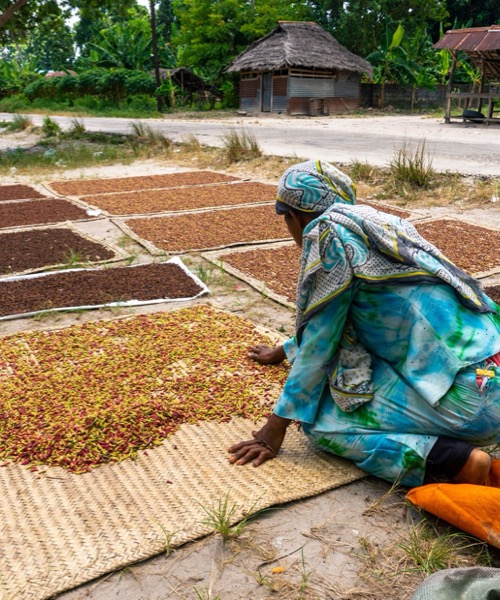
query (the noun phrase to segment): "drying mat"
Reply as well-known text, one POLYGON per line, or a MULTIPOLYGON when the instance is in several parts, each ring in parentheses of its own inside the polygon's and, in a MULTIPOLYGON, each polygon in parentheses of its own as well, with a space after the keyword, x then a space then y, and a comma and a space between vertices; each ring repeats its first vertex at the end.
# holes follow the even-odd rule
POLYGON ((251 205, 274 202, 276 195, 276 186, 257 182, 235 182, 229 183, 215 184, 134 192, 124 192, 112 194, 102 194, 94 196, 86 196, 82 198, 87 204, 102 210, 109 216, 136 216, 197 211, 202 211, 238 205, 251 205))
POLYGON ((452 217, 441 217, 421 221, 413 224, 420 234, 439 249, 448 259, 460 268, 476 278, 484 278, 500 272, 500 256, 498 252, 500 245, 500 230, 482 225, 474 224, 470 222, 452 217))
POLYGON ((249 284, 262 294, 289 308, 295 309, 295 303, 296 285, 299 277, 301 252, 294 242, 282 242, 252 247, 243 247, 203 253, 202 257, 232 275, 249 284), (246 266, 238 265, 241 257, 250 256, 254 258, 256 262, 246 266), (286 287, 289 293, 282 293, 286 287), (275 287, 281 287, 281 291, 277 291, 275 287), (281 285, 276 283, 281 281, 281 285))
POLYGON ((44 198, 42 199, 19 200, 0 203, 0 227, 3 229, 10 229, 29 226, 36 226, 67 222, 68 221, 83 221, 94 220, 99 215, 101 211, 96 211, 75 201, 61 198, 44 198))
POLYGON ((27 308, 24 312, 0 315, 0 321, 32 316, 60 311, 97 309, 107 307, 132 307, 145 305, 193 300, 210 292, 207 286, 195 275, 189 271, 180 258, 174 257, 163 263, 145 264, 114 268, 76 269, 6 278, 0 278, 0 297, 4 297, 4 303, 0 307, 0 314, 6 312, 6 300, 11 296, 15 297, 15 302, 33 308, 36 303, 45 302, 47 308, 36 310, 27 308), (81 305, 82 297, 88 293, 95 298, 97 290, 106 291, 106 295, 110 295, 105 282, 101 284, 100 275, 112 278, 112 285, 117 288, 115 297, 125 296, 120 286, 124 276, 128 279, 135 274, 132 282, 138 291, 137 295, 144 294, 148 299, 133 299, 81 305), (151 298, 151 285, 160 286, 162 290, 171 291, 170 279, 176 279, 175 283, 183 285, 183 289, 189 289, 192 293, 175 296, 171 293, 168 297, 151 298), (73 296, 73 302, 54 306, 52 291, 55 287, 57 298, 62 290, 66 297, 73 296), (145 283, 143 273, 147 275, 147 271, 155 268, 155 275, 145 283), (36 289, 37 282, 46 282, 50 281, 49 288, 36 289), (35 287, 35 292, 20 286, 15 286, 15 282, 31 284, 29 288, 35 287), (167 267, 175 265, 180 271, 175 272, 167 267), (85 289, 81 293, 82 284, 85 289), (71 274, 68 281, 67 274, 71 274))
POLYGON ((85 246, 90 246, 103 255, 96 255, 95 260, 85 261, 78 261, 82 264, 105 264, 123 260, 128 257, 127 253, 119 247, 91 236, 81 231, 68 221, 62 225, 56 225, 32 228, 21 228, 0 232, 0 277, 33 273, 62 267, 67 261, 63 260, 57 262, 63 242, 69 250, 79 254, 85 246), (60 248, 55 250, 52 254, 48 253, 46 262, 41 257, 45 244, 60 243, 60 248), (11 261, 9 271, 2 270, 7 258, 11 261), (17 256, 13 249, 14 243, 17 245, 17 256), (22 267, 19 262, 20 257, 25 262, 22 267), (75 244, 67 247, 67 241, 75 244), (33 262, 28 264, 30 258, 33 258, 33 262))
POLYGON ((141 453, 135 461, 127 460, 119 464, 105 465, 84 475, 72 475, 60 469, 50 469, 42 478, 20 466, 12 464, 0 469, 1 518, 0 597, 4 600, 33 600, 44 599, 104 574, 163 552, 167 543, 165 535, 172 536, 170 546, 175 547, 210 533, 209 527, 201 523, 207 516, 202 507, 215 508, 221 500, 227 499, 230 506, 238 505, 234 515, 234 523, 250 512, 317 494, 361 478, 365 475, 351 463, 313 449, 303 435, 291 426, 280 456, 256 469, 251 466, 238 467, 229 464, 227 450, 230 445, 247 438, 256 425, 247 420, 222 424, 206 423, 199 426, 185 426, 156 449, 141 453))
POLYGON ((201 212, 175 215, 112 220, 122 231, 144 247, 153 255, 163 255, 167 253, 182 254, 188 252, 197 252, 251 244, 290 240, 291 238, 282 218, 276 215, 274 204, 267 204, 248 207, 234 207, 201 212))
POLYGON ((16 184, 10 185, 0 185, 0 202, 25 199, 46 198, 47 196, 42 194, 37 190, 28 185, 16 184))
POLYGON ((57 194, 80 196, 94 194, 144 190, 195 185, 239 181, 239 178, 212 171, 189 171, 145 176, 126 177, 120 178, 85 179, 53 182, 45 185, 46 189, 57 194))

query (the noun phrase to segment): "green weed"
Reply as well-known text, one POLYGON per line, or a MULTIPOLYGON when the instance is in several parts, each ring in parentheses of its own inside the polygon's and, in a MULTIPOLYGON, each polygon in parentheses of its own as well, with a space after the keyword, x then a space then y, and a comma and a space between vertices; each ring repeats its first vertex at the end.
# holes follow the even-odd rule
POLYGON ((207 590, 206 588, 199 590, 195 587, 194 586, 194 590, 198 599, 199 600, 222 600, 220 596, 213 596, 211 592, 212 591, 207 590))
POLYGON ((261 157, 263 153, 254 135, 243 130, 241 133, 234 129, 233 129, 222 136, 223 146, 226 160, 229 164, 241 161, 246 161, 261 157))
POLYGON ((18 131, 22 131, 30 128, 33 126, 33 122, 31 118, 27 116, 19 114, 16 114, 6 127, 7 130, 11 132, 18 131))
POLYGON ((43 123, 41 129, 43 136, 48 137, 58 137, 61 133, 61 128, 59 124, 48 116, 43 118, 43 123))
POLYGON ((220 534, 224 542, 229 540, 238 538, 249 523, 250 515, 245 517, 235 524, 233 524, 235 517, 241 506, 235 503, 230 503, 229 492, 226 496, 218 501, 213 507, 207 507, 198 502, 198 503, 206 514, 206 518, 201 521, 201 523, 210 527, 215 532, 220 534))
POLYGON ((136 141, 140 143, 146 143, 160 146, 168 150, 172 144, 172 140, 160 131, 156 130, 140 121, 130 123, 132 134, 136 141))
POLYGON ((368 182, 372 181, 375 169, 373 166, 366 162, 353 161, 349 168, 349 175, 354 182, 363 181, 368 182))
POLYGON ((410 150, 405 142, 402 148, 397 149, 389 165, 390 175, 395 187, 408 186, 414 188, 420 188, 427 189, 431 187, 434 182, 435 176, 435 172, 432 167, 432 159, 426 151, 426 145, 425 140, 419 144, 414 151, 410 150))
POLYGON ((452 533, 448 530, 443 533, 439 533, 425 521, 409 530, 409 543, 399 543, 398 547, 403 550, 415 566, 411 570, 423 571, 427 576, 437 571, 453 567, 457 555, 473 552, 475 556, 475 563, 491 564, 491 558, 486 544, 461 533, 452 533))
POLYGON ((67 132, 67 137, 74 139, 81 139, 84 135, 86 133, 86 129, 83 121, 82 121, 77 118, 71 119, 71 125, 67 132))

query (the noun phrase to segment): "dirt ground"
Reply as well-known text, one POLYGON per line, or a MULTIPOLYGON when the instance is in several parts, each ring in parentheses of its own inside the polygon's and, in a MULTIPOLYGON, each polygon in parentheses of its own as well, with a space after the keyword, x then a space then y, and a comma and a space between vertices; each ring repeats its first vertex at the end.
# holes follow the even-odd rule
MULTIPOLYGON (((416 511, 404 502, 404 490, 391 490, 388 484, 370 477, 311 498, 275 508, 256 518, 236 541, 224 543, 215 535, 164 553, 140 564, 136 564, 57 596, 58 600, 133 600, 200 599, 239 600, 262 599, 330 599, 349 600, 366 599, 409 600, 417 584, 427 576, 401 547, 417 536, 422 547, 428 543, 428 537, 416 511)), ((184 256, 185 263, 211 288, 211 299, 226 309, 290 335, 294 329, 294 312, 267 298, 244 283, 224 273, 198 256, 184 256)), ((48 315, 38 319, 29 318, 0 322, 0 335, 29 330, 37 330, 140 313, 148 313, 171 309, 170 304, 134 308, 90 311, 48 315)), ((184 171, 172 161, 159 163, 151 160, 127 166, 120 165, 44 174, 35 178, 10 176, 1 183, 31 183, 41 187, 46 182, 64 178, 127 176, 184 171)), ((108 219, 77 223, 80 230, 113 244, 120 245, 135 256, 136 262, 146 263, 156 260, 131 239, 124 240, 122 231, 108 219)), ((484 545, 477 545, 449 558, 454 566, 477 564, 477 555, 485 552, 484 545)), ((479 225, 485 220, 485 207, 468 210, 459 209, 460 215, 479 225)), ((487 209, 488 226, 500 228, 500 207, 493 205, 487 209)), ((455 208, 437 206, 428 208, 433 215, 452 214, 455 208)), ((276 184, 276 176, 265 179, 262 174, 245 173, 256 180, 276 184)), ((431 521, 430 527, 441 535, 448 530, 444 524, 431 521)), ((500 553, 491 550, 493 566, 500 566, 500 553)), ((494 276, 489 281, 500 284, 500 276, 494 276)))

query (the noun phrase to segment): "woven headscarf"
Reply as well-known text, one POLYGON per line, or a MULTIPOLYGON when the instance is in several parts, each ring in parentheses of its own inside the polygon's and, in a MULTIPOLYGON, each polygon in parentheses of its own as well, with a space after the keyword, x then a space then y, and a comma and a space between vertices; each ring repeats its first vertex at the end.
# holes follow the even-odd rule
POLYGON ((460 302, 469 309, 482 313, 495 312, 490 302, 473 278, 454 265, 434 246, 422 237, 411 223, 397 217, 363 205, 353 206, 336 204, 308 225, 304 231, 297 301, 297 330, 301 329, 307 320, 327 303, 348 288, 356 279, 375 284, 396 281, 403 283, 443 282, 453 287, 460 302))
POLYGON ((309 213, 323 212, 328 209, 334 204, 338 203, 352 205, 356 203, 356 189, 350 178, 331 164, 317 160, 311 160, 292 166, 286 170, 279 181, 276 208, 277 214, 285 214, 290 208, 309 213))

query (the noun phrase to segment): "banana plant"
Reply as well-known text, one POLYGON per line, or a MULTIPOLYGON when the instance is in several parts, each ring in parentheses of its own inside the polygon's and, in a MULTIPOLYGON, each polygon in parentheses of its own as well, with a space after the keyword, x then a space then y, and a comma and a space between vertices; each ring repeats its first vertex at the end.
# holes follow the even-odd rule
POLYGON ((401 45, 405 31, 403 26, 399 24, 395 32, 391 35, 388 26, 386 30, 385 43, 367 57, 374 67, 374 73, 373 77, 374 83, 381 83, 381 93, 378 106, 383 107, 385 98, 385 87, 386 83, 395 81, 403 83, 409 83, 413 82, 414 78, 406 51, 401 45))

